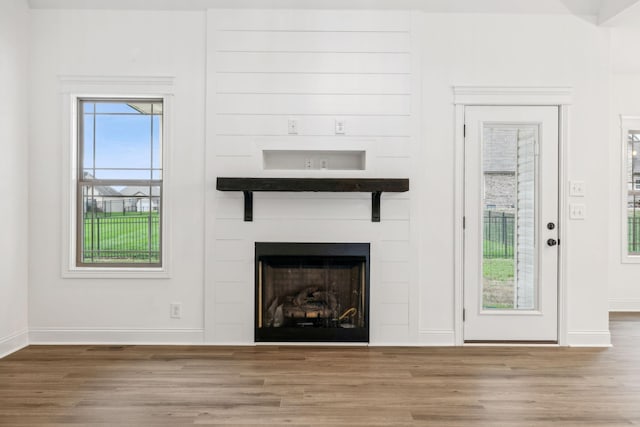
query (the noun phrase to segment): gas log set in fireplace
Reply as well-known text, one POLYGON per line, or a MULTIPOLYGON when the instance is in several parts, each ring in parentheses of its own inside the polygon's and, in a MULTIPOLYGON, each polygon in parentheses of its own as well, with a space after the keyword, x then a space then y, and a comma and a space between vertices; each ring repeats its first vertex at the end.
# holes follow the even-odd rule
POLYGON ((369 300, 368 296, 369 280, 369 244, 363 243, 256 243, 256 313, 255 338, 257 342, 369 342, 369 300))

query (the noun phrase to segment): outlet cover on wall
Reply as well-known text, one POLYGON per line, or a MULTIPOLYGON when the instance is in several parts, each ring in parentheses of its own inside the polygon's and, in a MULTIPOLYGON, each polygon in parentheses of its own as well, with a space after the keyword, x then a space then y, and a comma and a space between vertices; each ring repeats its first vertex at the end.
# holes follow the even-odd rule
POLYGON ((170 317, 174 319, 180 319, 181 317, 181 303, 171 303, 170 306, 170 317))
POLYGON ((345 134, 346 132, 346 124, 345 120, 337 119, 335 121, 335 134, 339 135, 341 134, 345 134))

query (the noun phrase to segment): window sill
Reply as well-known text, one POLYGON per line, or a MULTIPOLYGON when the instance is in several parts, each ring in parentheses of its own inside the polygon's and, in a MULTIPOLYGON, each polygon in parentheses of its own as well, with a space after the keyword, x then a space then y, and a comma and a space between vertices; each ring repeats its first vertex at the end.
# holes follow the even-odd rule
POLYGON ((124 268, 120 267, 116 268, 83 267, 79 268, 66 269, 62 273, 62 278, 77 279, 170 279, 171 275, 166 268, 124 268))

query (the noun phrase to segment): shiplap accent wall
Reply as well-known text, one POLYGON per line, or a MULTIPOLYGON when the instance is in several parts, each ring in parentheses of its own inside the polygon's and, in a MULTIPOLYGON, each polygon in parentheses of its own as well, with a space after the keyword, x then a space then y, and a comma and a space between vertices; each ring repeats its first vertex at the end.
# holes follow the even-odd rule
POLYGON ((411 193, 382 195, 382 222, 371 223, 371 195, 355 193, 255 193, 254 198, 254 222, 243 222, 243 194, 216 192, 215 179, 219 176, 379 177, 412 177, 419 103, 418 80, 420 63, 412 34, 412 16, 411 12, 378 11, 211 10, 207 15, 207 109, 206 152, 207 188, 205 278, 205 319, 206 341, 214 343, 253 343, 254 289, 254 245, 255 241, 306 242, 371 242, 371 343, 409 343, 417 341, 417 235, 415 231, 416 205, 411 193), (263 170, 262 149, 366 150, 366 169, 362 171, 283 171, 263 170), (335 119, 346 121, 346 134, 335 135, 335 119), (298 135, 288 135, 288 119, 298 120, 298 135))

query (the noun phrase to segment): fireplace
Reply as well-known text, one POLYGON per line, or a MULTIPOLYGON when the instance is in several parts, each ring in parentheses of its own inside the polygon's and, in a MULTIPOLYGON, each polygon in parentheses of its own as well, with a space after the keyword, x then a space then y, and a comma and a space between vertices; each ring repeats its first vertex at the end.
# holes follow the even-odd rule
POLYGON ((369 342, 369 267, 370 247, 369 243, 266 243, 256 242, 255 247, 255 281, 256 287, 255 300, 255 342, 369 342))

